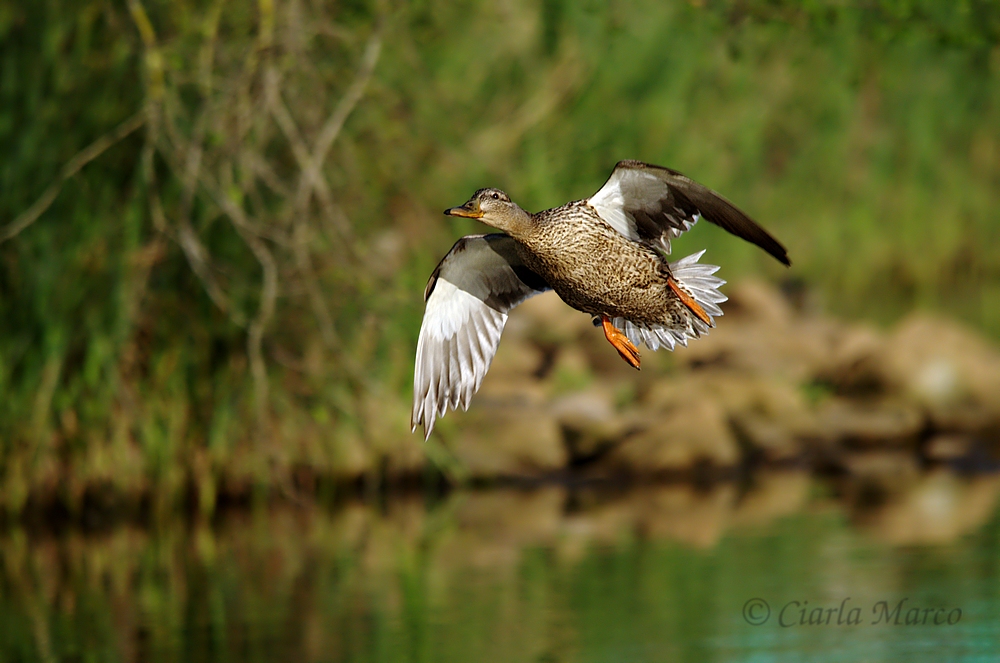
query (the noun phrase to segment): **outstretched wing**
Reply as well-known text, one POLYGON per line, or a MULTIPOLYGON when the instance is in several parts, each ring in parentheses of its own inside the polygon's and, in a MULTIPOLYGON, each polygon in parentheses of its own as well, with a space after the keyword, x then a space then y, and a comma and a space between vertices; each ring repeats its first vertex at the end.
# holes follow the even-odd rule
POLYGON ((465 409, 482 382, 498 346, 509 310, 529 297, 549 289, 548 284, 534 272, 525 267, 518 257, 513 239, 503 233, 461 237, 432 273, 425 292, 425 312, 418 339, 414 377, 414 397, 411 426, 423 425, 426 440, 432 431, 436 418, 461 405, 465 409))
POLYGON ((786 249, 771 235, 735 206, 719 194, 674 170, 631 160, 619 162, 603 187, 587 201, 605 221, 625 236, 635 240, 658 245, 669 253, 671 240, 691 228, 701 216, 735 235, 760 247, 786 266, 790 264, 786 249))

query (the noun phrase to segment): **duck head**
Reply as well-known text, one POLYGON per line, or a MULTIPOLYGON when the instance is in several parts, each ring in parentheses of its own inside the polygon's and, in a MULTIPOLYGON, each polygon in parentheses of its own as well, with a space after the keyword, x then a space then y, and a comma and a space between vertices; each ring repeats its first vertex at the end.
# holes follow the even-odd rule
POLYGON ((485 188, 477 191, 463 206, 446 209, 443 214, 454 216, 476 219, 488 225, 516 236, 525 230, 531 221, 531 215, 510 200, 509 196, 503 191, 493 188, 485 188))

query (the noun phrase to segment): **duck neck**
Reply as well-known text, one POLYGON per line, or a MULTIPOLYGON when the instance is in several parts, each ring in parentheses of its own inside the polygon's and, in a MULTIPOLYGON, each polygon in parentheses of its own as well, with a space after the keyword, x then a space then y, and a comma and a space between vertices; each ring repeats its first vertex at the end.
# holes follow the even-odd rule
POLYGON ((514 206, 510 213, 506 216, 502 230, 514 238, 522 241, 527 240, 534 236, 537 230, 537 224, 535 218, 528 212, 517 206, 514 206))

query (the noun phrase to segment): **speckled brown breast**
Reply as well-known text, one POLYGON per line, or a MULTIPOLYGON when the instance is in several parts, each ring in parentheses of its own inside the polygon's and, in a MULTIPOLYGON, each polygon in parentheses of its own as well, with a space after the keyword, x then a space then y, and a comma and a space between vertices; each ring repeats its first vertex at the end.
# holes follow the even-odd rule
POLYGON ((576 201, 535 215, 536 225, 530 237, 518 238, 521 257, 527 266, 542 276, 569 306, 592 315, 619 316, 640 324, 666 324, 679 323, 687 317, 684 307, 668 288, 669 267, 665 258, 654 249, 626 238, 601 219, 585 201, 576 201))

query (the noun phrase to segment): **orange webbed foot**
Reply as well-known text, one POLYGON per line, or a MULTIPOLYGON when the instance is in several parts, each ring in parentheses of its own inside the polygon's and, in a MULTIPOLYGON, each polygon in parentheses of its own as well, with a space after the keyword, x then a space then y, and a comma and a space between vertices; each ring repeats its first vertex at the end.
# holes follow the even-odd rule
POLYGON ((708 326, 712 327, 712 321, 710 317, 698 303, 695 299, 688 294, 680 287, 675 279, 672 276, 668 278, 668 285, 673 292, 692 313, 708 326))
POLYGON ((615 327, 607 316, 601 316, 601 320, 604 332, 607 339, 625 361, 634 368, 640 370, 640 355, 638 350, 634 344, 629 340, 625 334, 615 327))

